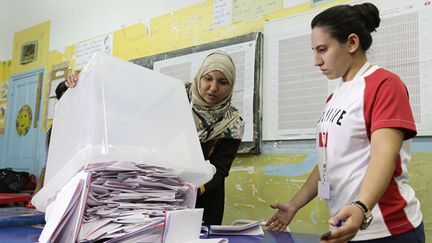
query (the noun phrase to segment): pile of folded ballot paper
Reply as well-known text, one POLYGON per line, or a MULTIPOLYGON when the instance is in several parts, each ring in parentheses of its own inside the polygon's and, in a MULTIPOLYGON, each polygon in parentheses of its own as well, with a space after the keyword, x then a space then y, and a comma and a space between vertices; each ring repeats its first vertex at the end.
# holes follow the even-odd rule
POLYGON ((80 232, 79 241, 88 241, 113 238, 117 239, 136 234, 143 234, 142 228, 148 231, 156 229, 163 223, 166 211, 179 210, 189 208, 193 208, 193 201, 195 194, 195 189, 191 185, 180 178, 170 169, 142 164, 137 164, 130 162, 109 162, 105 163, 90 164, 86 170, 91 172, 91 181, 85 210, 83 223, 80 232))

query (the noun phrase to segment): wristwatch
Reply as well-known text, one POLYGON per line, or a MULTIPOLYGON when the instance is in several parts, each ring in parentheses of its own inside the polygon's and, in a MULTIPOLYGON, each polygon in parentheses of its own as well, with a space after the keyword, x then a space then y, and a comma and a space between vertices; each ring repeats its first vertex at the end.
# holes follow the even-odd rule
POLYGON ((365 230, 369 226, 372 221, 373 217, 372 213, 364 203, 360 201, 354 201, 356 202, 352 202, 351 205, 354 205, 360 208, 362 211, 364 215, 364 218, 362 223, 360 227, 360 230, 365 230))

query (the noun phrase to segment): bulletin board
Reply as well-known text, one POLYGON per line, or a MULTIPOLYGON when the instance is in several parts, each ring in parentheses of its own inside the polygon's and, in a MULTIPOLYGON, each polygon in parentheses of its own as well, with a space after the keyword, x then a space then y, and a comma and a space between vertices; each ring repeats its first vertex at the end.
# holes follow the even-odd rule
POLYGON ((239 110, 245 123, 245 132, 238 153, 259 153, 260 129, 260 102, 259 91, 261 75, 262 51, 262 33, 252 33, 245 35, 210 43, 200 45, 165 53, 147 57, 139 58, 131 61, 137 64, 179 79, 186 82, 191 82, 202 62, 208 53, 214 50, 221 50, 230 54, 236 66, 236 84, 234 88, 232 102, 235 107, 239 110))
POLYGON ((55 90, 60 83, 66 81, 67 78, 69 74, 69 67, 70 65, 68 61, 51 66, 51 70, 48 85, 48 91, 49 89, 48 98, 48 102, 46 110, 45 108, 46 116, 46 121, 48 120, 52 120, 54 115, 54 111, 56 103, 58 102, 55 90))
MULTIPOLYGON (((263 139, 268 141, 275 140, 309 139, 315 138, 316 125, 328 96, 333 90, 339 80, 327 80, 313 64, 313 55, 310 42, 310 21, 320 12, 315 11, 266 23, 264 27, 264 49, 263 116, 263 139)), ((432 71, 432 48, 430 44, 432 40, 432 7, 420 1, 406 1, 397 6, 389 0, 373 2, 380 9, 381 21, 378 31, 372 33, 373 43, 367 54, 370 62, 398 74, 408 88, 410 95, 410 101, 419 135, 432 135, 432 71), (390 8, 384 6, 395 6, 390 8)))

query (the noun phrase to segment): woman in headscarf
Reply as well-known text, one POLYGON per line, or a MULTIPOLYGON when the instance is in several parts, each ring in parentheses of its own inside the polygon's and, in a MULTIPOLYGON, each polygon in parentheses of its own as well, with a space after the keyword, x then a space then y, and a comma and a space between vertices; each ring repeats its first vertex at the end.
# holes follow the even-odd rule
POLYGON ((221 224, 224 210, 224 194, 225 179, 228 175, 242 138, 244 129, 244 123, 238 110, 233 106, 231 102, 233 90, 235 83, 235 66, 230 56, 223 52, 217 51, 211 53, 205 58, 192 83, 186 85, 187 92, 192 106, 193 115, 202 149, 205 159, 210 161, 216 168, 216 172, 212 179, 207 183, 199 188, 196 208, 204 208, 204 215, 203 220, 205 224, 221 224))

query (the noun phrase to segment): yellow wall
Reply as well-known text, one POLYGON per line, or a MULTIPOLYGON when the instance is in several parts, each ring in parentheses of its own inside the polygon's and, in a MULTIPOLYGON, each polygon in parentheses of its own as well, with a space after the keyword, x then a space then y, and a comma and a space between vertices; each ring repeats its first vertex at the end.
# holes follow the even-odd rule
POLYGON ((0 83, 7 82, 9 78, 10 74, 11 65, 11 61, 4 61, 0 62, 0 83))
POLYGON ((0 134, 4 134, 5 125, 6 121, 6 111, 7 101, 6 96, 7 98, 7 83, 10 75, 11 63, 10 61, 2 61, 4 62, 0 62, 0 134))
MULTIPOLYGON (((45 22, 15 33, 13 45, 11 65, 9 70, 9 74, 14 75, 23 73, 40 68, 44 68, 48 62, 47 58, 49 50, 50 28, 50 21, 45 22), (28 63, 22 65, 20 61, 22 53, 22 45, 31 41, 37 41, 38 45, 37 50, 37 58, 35 61, 28 63)), ((44 81, 48 79, 45 71, 44 81)), ((45 95, 43 99, 45 103, 46 97, 45 95)), ((42 120, 45 121, 45 115, 42 120)), ((6 80, 10 78, 8 77, 6 80)), ((0 128, 1 130, 1 123, 0 128)))
MULTIPOLYGON (((278 4, 281 8, 277 11, 265 15, 224 26, 213 28, 213 1, 202 1, 204 2, 159 17, 153 18, 150 23, 150 33, 148 36, 146 27, 142 22, 114 32, 114 46, 113 55, 128 60, 135 59, 141 57, 148 56, 216 41, 254 32, 262 31, 264 22, 292 15, 311 10, 311 5, 309 2, 287 9, 282 9, 282 1, 278 4)), ((330 5, 347 2, 348 1, 334 1, 330 4, 319 5, 321 9, 330 5)))
POLYGON ((12 57, 11 74, 17 74, 43 67, 47 64, 47 55, 49 50, 50 28, 50 21, 45 22, 19 32, 15 33, 14 37, 12 57), (38 49, 37 60, 26 64, 20 64, 20 60, 21 50, 22 45, 30 41, 34 41, 38 41, 38 49))
MULTIPOLYGON (((282 0, 278 0, 279 10, 269 13, 265 15, 224 26, 213 28, 213 1, 208 0, 174 12, 151 19, 149 28, 143 23, 137 23, 118 30, 113 32, 113 56, 121 58, 125 60, 130 60, 198 45, 246 34, 253 32, 262 31, 264 23, 271 20, 292 15, 311 10, 312 8, 309 2, 287 9, 282 8, 282 0)), ((47 73, 51 72, 51 66, 66 60, 70 60, 72 69, 74 69, 74 62, 75 50, 76 44, 65 48, 63 55, 55 51, 51 51, 48 56, 48 62, 46 63, 47 73)), ((333 5, 348 2, 340 0, 318 6, 323 8, 333 5)), ((47 99, 45 99, 43 114, 46 114, 47 103, 47 99)), ((45 98, 47 97, 49 85, 45 85, 45 98)), ((44 121, 46 130, 52 121, 44 121)))

